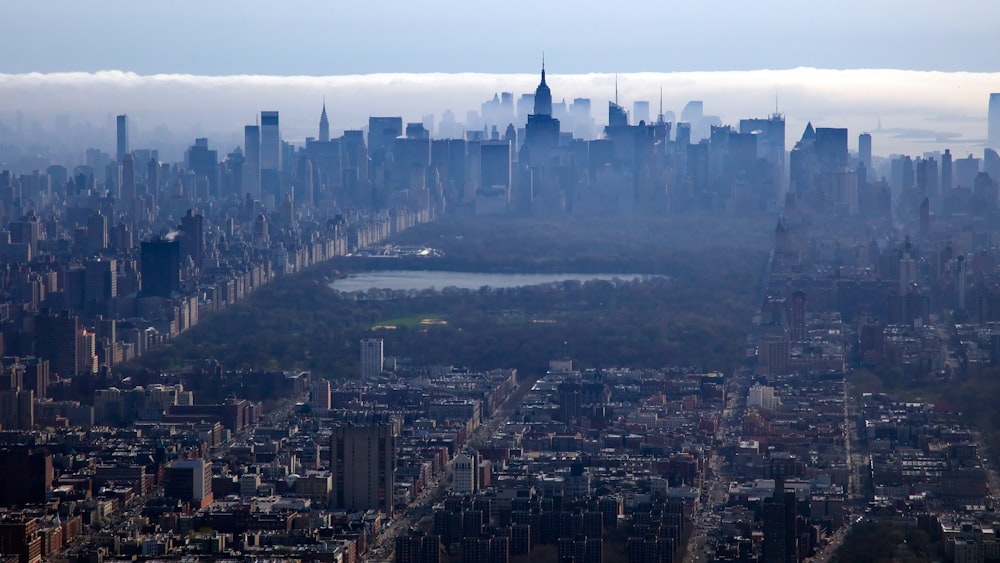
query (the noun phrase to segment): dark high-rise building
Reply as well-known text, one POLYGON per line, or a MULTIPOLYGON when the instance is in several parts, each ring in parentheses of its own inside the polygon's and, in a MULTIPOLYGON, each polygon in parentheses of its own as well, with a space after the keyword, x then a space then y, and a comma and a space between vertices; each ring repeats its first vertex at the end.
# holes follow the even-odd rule
POLYGON ((324 99, 319 125, 319 138, 320 142, 329 142, 330 138, 329 123, 324 99))
POLYGON ((33 212, 30 212, 18 221, 11 221, 9 226, 11 242, 17 244, 26 244, 28 248, 28 258, 30 259, 37 254, 38 242, 41 237, 41 224, 38 218, 33 212))
POLYGON ((129 153, 128 127, 127 116, 123 114, 116 117, 116 129, 117 135, 116 142, 116 158, 118 163, 122 163, 125 155, 129 153))
POLYGON ((88 218, 87 225, 87 252, 91 254, 95 254, 108 247, 109 245, 107 217, 99 211, 88 218))
POLYGON ((190 460, 174 460, 164 469, 164 495, 170 498, 182 500, 200 508, 206 506, 213 501, 211 462, 200 458, 190 460))
POLYGON ((946 192, 954 187, 953 180, 953 163, 952 156, 950 149, 946 149, 942 155, 941 170, 941 180, 940 185, 943 192, 946 192))
POLYGON ((391 150, 395 143, 395 139, 403 135, 403 125, 401 117, 369 117, 369 122, 367 148, 373 159, 377 159, 377 163, 381 163, 384 158, 386 152, 391 150))
POLYGON ((79 322, 78 317, 65 310, 58 316, 50 315, 46 310, 35 317, 34 346, 36 356, 49 360, 52 371, 62 377, 72 377, 76 372, 77 348, 77 334, 79 330, 79 322))
POLYGON ((989 98, 988 119, 988 134, 987 147, 1000 150, 1000 93, 991 93, 989 98))
POLYGON ((189 209, 186 214, 181 220, 179 240, 180 244, 180 252, 182 258, 190 256, 196 266, 200 268, 202 266, 204 242, 204 217, 200 214, 195 214, 193 209, 189 209))
POLYGON ((21 506, 46 502, 46 494, 51 491, 54 474, 51 455, 27 449, 12 449, 10 450, 0 450, 0 504, 21 506))
POLYGON ((261 199, 261 163, 260 159, 261 153, 261 134, 260 127, 256 125, 246 125, 245 130, 244 159, 242 179, 243 181, 241 196, 248 195, 255 200, 261 199))
POLYGON ((773 497, 764 500, 762 504, 764 536, 762 563, 798 563, 798 550, 796 526, 795 493, 791 491, 784 491, 784 481, 778 477, 775 481, 775 489, 773 497))
POLYGON ((608 119, 609 127, 624 127, 628 126, 628 115, 624 108, 615 102, 609 102, 608 115, 608 119))
POLYGON ((798 290, 793 293, 790 303, 789 314, 789 319, 791 339, 796 342, 802 342, 805 338, 805 314, 806 296, 805 292, 798 290))
POLYGON ((505 193, 505 197, 509 197, 511 186, 511 154, 512 150, 509 141, 489 141, 481 144, 480 151, 481 162, 480 169, 481 176, 480 189, 487 189, 502 187, 505 193))
POLYGON ((395 462, 395 438, 392 426, 388 424, 367 424, 363 425, 338 425, 333 428, 330 447, 331 466, 333 474, 333 506, 351 511, 379 510, 387 514, 392 515, 395 462))
POLYGON ((520 160, 531 166, 537 166, 548 160, 548 152, 558 146, 559 142, 560 124, 559 120, 552 117, 552 103, 551 92, 546 82, 544 64, 543 65, 540 82, 536 89, 534 96, 534 113, 528 116, 525 133, 525 139, 520 160))
POLYGON ((207 186, 199 187, 197 197, 202 199, 206 196, 219 197, 219 172, 217 151, 208 149, 208 138, 197 138, 194 145, 188 148, 185 154, 185 163, 187 168, 195 173, 199 185, 207 184, 207 186))
POLYGON ((172 293, 180 291, 180 243, 176 240, 156 239, 141 243, 140 261, 141 283, 141 296, 146 297, 170 297, 172 293))
POLYGON ((541 80, 535 92, 534 99, 534 115, 541 115, 552 116, 552 98, 550 89, 546 83, 545 76, 544 60, 541 71, 541 80))
POLYGON ((104 314, 110 300, 117 296, 117 264, 115 259, 106 259, 91 260, 85 261, 85 274, 84 297, 85 307, 88 314, 104 314))
POLYGON ((260 115, 260 164, 261 170, 268 170, 281 171, 281 143, 279 121, 279 112, 275 111, 262 111, 260 115))
POLYGON ((814 145, 818 161, 823 170, 837 170, 847 166, 848 158, 847 140, 849 131, 845 128, 816 128, 814 145))
POLYGON ((870 133, 863 133, 859 135, 858 144, 859 148, 858 153, 858 163, 864 167, 865 177, 858 179, 866 182, 870 180, 874 180, 874 176, 871 171, 872 161, 872 138, 870 133))

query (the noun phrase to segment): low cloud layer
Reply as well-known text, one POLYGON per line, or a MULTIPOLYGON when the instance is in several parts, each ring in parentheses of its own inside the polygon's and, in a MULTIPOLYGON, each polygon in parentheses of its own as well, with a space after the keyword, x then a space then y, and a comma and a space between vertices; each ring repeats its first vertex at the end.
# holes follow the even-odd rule
MULTIPOLYGON (((369 115, 400 115, 406 121, 419 121, 423 115, 433 114, 436 120, 449 108, 459 120, 497 92, 531 93, 539 80, 535 74, 379 74, 336 76, 251 76, 140 75, 116 70, 93 73, 0 74, 0 99, 5 100, 0 115, 0 141, 8 143, 32 132, 40 137, 70 124, 73 142, 108 150, 114 146, 111 116, 126 112, 133 123, 132 147, 189 142, 196 136, 207 136, 211 145, 224 153, 242 143, 242 125, 254 122, 261 109, 280 110, 282 137, 294 143, 315 135, 321 105, 325 97, 333 133, 365 127, 369 115)), ((679 113, 689 99, 703 99, 706 114, 719 115, 724 123, 736 124, 741 117, 763 117, 777 110, 786 115, 789 149, 809 120, 816 126, 849 127, 852 149, 860 132, 873 132, 875 153, 919 153, 951 147, 955 153, 981 152, 985 137, 988 98, 991 88, 1000 90, 1000 73, 953 73, 889 70, 835 70, 799 68, 788 70, 624 74, 617 76, 619 101, 628 109, 634 100, 648 100, 655 116, 662 87, 664 110, 679 113)), ((596 123, 606 123, 606 101, 614 98, 616 77, 612 74, 547 75, 554 99, 591 98, 596 123)), ((175 157, 169 146, 164 157, 175 157)))

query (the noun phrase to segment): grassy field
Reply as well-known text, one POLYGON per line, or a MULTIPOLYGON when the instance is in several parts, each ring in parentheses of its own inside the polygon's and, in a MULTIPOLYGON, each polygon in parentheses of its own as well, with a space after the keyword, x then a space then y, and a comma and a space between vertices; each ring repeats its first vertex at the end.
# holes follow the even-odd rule
POLYGON ((423 327, 437 326, 449 324, 442 314, 416 314, 405 316, 392 318, 376 322, 372 325, 372 329, 418 328, 423 327))

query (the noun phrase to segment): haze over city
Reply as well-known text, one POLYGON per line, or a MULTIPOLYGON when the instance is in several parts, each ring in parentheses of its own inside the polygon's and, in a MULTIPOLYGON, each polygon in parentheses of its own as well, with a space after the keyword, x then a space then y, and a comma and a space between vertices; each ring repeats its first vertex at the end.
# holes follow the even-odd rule
POLYGON ((358 563, 983 563, 1000 560, 1000 73, 1000 3, 977 0, 604 2, 469 1, 49 0, 5 4, 0 67, 0 563, 97 563, 180 560, 358 563))
MULTIPOLYGON (((437 123, 447 109, 460 121, 499 91, 517 95, 532 91, 537 80, 537 69, 519 74, 370 74, 339 76, 201 76, 185 74, 144 75, 117 71, 74 73, 0 75, 0 95, 5 101, 0 120, 9 133, 18 126, 15 110, 22 111, 22 129, 30 142, 70 149, 76 154, 107 139, 114 127, 110 116, 126 112, 132 120, 132 137, 137 146, 156 144, 167 157, 178 158, 194 136, 207 136, 227 151, 241 142, 241 124, 252 121, 261 107, 282 111, 282 133, 287 140, 300 143, 315 134, 319 110, 325 98, 332 130, 362 129, 370 115, 402 115, 405 121, 419 121, 427 114, 437 123), (64 115, 68 130, 56 130, 56 116, 64 115)), ((875 155, 921 153, 950 147, 957 153, 982 151, 986 135, 986 108, 991 85, 1000 82, 1000 73, 934 72, 921 71, 797 69, 711 72, 564 74, 550 55, 548 64, 554 99, 591 98, 596 123, 607 124, 602 104, 615 98, 616 77, 619 103, 630 109, 634 101, 646 100, 654 119, 658 111, 662 86, 664 111, 678 115, 689 100, 703 100, 706 114, 719 116, 722 123, 733 123, 746 116, 765 116, 777 110, 785 114, 789 132, 800 132, 810 120, 816 126, 848 127, 852 132, 872 132, 875 155)), ((540 52, 522 65, 540 65, 540 52)))

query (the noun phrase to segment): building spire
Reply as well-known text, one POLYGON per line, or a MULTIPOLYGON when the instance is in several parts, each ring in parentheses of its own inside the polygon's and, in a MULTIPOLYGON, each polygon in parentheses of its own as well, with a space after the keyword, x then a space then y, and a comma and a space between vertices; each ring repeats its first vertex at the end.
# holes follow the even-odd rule
POLYGON ((617 107, 618 103, 618 75, 616 72, 615 77, 615 104, 617 107))
POLYGON ((541 84, 545 84, 545 61, 544 50, 542 53, 541 75, 541 84))

